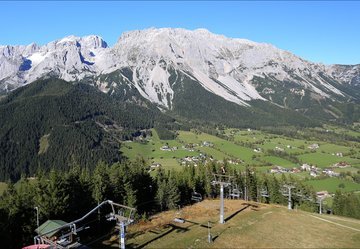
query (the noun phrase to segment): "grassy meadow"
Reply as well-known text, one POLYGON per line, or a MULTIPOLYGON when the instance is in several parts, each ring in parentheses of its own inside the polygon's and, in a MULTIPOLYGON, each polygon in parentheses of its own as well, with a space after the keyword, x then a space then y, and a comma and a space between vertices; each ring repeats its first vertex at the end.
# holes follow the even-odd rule
MULTIPOLYGON (((180 210, 161 213, 153 217, 147 222, 143 222, 129 227, 127 243, 127 247, 134 248, 358 248, 360 241, 360 221, 353 219, 335 216, 313 214, 301 211, 289 210, 285 207, 255 203, 249 203, 239 200, 225 200, 225 224, 219 224, 219 200, 206 200, 191 206, 188 206, 180 210), (176 217, 184 219, 185 223, 176 223, 172 221, 176 217), (212 243, 208 243, 208 234, 209 230, 212 236, 212 243)), ((99 246, 103 245, 117 247, 118 239, 116 234, 102 242, 99 246)))
MULTIPOLYGON (((289 137, 253 130, 226 129, 222 133, 222 138, 212 135, 194 130, 188 131, 179 131, 175 140, 161 140, 153 128, 152 136, 145 141, 139 142, 123 142, 121 148, 121 152, 130 159, 141 157, 148 161, 149 165, 153 163, 160 163, 164 169, 181 169, 180 159, 204 154, 217 160, 232 159, 238 159, 238 163, 229 165, 238 169, 244 169, 246 165, 253 166, 260 172, 269 172, 272 167, 279 166, 290 169, 297 168, 304 163, 317 166, 322 169, 330 167, 336 163, 341 162, 348 162, 352 167, 344 168, 336 168, 334 172, 357 172, 360 168, 360 152, 359 145, 353 142, 346 144, 338 144, 321 141, 296 139, 289 137), (297 162, 283 156, 272 153, 269 153, 279 149, 290 156, 297 159, 297 162), (176 150, 169 151, 159 150, 164 144, 171 148, 176 147, 176 150), (313 150, 308 147, 313 144, 318 144, 319 148, 313 150), (205 146, 204 142, 210 143, 210 146, 205 146), (190 150, 185 147, 192 147, 193 151, 190 150), (339 152, 343 156, 336 156, 339 152)), ((314 186, 315 190, 327 190, 333 193, 340 183, 340 179, 332 178, 321 180, 312 180, 308 172, 302 172, 292 175, 306 181, 310 185, 314 186)), ((345 183, 345 191, 359 190, 359 184, 350 181, 345 183)), ((341 132, 341 129, 335 132, 341 132)))

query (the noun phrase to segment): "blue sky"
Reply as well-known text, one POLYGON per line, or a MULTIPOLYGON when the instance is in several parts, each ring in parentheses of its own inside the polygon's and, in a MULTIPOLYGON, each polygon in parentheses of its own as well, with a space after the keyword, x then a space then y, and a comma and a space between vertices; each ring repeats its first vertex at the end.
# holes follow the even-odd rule
POLYGON ((334 63, 343 64, 360 64, 360 2, 354 1, 347 2, 341 1, 279 1, 275 2, 267 1, 232 1, 228 2, 218 1, 201 1, 197 2, 189 1, 148 1, 140 2, 112 1, 108 2, 84 1, 72 2, 68 1, 50 2, 43 1, 35 2, 24 1, 16 2, 12 1, 6 2, 0 1, 0 44, 28 44, 32 42, 43 44, 70 35, 82 36, 92 34, 101 35, 111 46, 115 43, 122 32, 137 29, 142 29, 152 27, 179 27, 188 29, 205 28, 214 33, 222 34, 229 37, 244 38, 259 42, 270 43, 278 47, 292 52, 308 60, 330 64, 334 63))

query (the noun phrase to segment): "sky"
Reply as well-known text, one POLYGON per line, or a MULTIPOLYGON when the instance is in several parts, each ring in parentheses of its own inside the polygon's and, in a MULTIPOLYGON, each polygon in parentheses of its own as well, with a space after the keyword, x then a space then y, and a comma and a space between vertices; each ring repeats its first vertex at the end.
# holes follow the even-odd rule
POLYGON ((103 1, 39 1, 35 2, 27 1, 0 1, 0 45, 8 45, 29 44, 33 42, 42 45, 54 40, 70 35, 82 36, 94 34, 102 37, 111 46, 117 41, 122 32, 153 27, 158 28, 167 27, 191 29, 204 28, 214 33, 234 38, 243 38, 258 42, 271 43, 277 47, 291 52, 307 60, 329 64, 360 64, 360 1, 231 1, 227 2, 221 1, 103 1))

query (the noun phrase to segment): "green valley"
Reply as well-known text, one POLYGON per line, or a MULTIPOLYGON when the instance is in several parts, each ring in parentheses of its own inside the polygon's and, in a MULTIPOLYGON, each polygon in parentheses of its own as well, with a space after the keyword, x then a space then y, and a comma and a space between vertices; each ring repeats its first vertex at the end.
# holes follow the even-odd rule
MULTIPOLYGON (((122 154, 131 160, 138 158, 144 158, 153 171, 159 167, 170 170, 171 169, 179 170, 186 165, 204 163, 212 161, 219 161, 229 164, 233 169, 242 170, 249 165, 259 172, 273 174, 285 174, 303 180, 318 191, 324 190, 334 193, 342 181, 345 185, 344 191, 360 191, 360 183, 356 177, 352 178, 351 175, 359 174, 360 168, 360 148, 358 143, 349 141, 333 142, 329 141, 300 139, 259 130, 243 129, 233 129, 219 130, 217 136, 208 134, 197 129, 189 131, 176 131, 177 135, 174 140, 161 140, 157 134, 156 130, 152 128, 150 137, 140 140, 122 142, 121 149, 122 154), (315 166, 313 170, 301 169, 302 165, 315 166), (335 174, 324 173, 325 168, 330 170, 335 174)), ((353 131, 355 136, 360 134, 353 131)))

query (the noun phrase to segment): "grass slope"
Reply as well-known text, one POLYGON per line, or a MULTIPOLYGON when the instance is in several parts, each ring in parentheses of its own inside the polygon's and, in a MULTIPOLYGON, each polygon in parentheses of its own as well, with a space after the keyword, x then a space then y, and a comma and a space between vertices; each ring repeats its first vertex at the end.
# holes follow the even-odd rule
MULTIPOLYGON (((249 203, 239 200, 225 200, 225 224, 218 224, 219 214, 219 200, 206 200, 195 205, 183 208, 180 212, 170 211, 153 216, 150 222, 137 224, 129 227, 127 244, 127 248, 358 248, 360 243, 360 221, 352 219, 334 216, 320 215, 300 211, 288 210, 285 207, 254 203, 249 203), (214 241, 210 245, 207 241, 208 229, 207 225, 209 220, 211 224, 211 231, 214 241), (184 224, 171 222, 176 217, 181 217, 185 220, 184 224)), ((102 248, 117 247, 117 236, 102 243, 102 248)))

